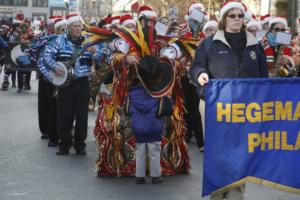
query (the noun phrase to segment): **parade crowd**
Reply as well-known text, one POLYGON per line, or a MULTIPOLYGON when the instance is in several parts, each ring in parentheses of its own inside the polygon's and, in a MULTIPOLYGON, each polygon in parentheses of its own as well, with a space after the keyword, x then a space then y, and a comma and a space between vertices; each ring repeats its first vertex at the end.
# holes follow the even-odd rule
MULTIPOLYGON (((299 76, 300 58, 300 34, 288 27, 287 19, 277 16, 254 16, 244 4, 234 1, 227 1, 222 7, 218 16, 209 16, 202 3, 194 3, 189 6, 183 25, 166 17, 159 17, 151 7, 146 5, 141 6, 136 16, 126 13, 120 16, 108 15, 97 21, 93 19, 87 22, 79 14, 70 14, 66 16, 50 16, 46 24, 40 19, 29 20, 20 12, 13 21, 1 20, 0 57, 1 72, 3 76, 1 87, 2 92, 16 88, 19 93, 30 90, 31 71, 25 67, 36 66, 38 82, 38 121, 42 139, 48 139, 48 147, 58 147, 57 155, 68 155, 73 147, 77 155, 86 155, 86 140, 88 132, 88 111, 97 109, 97 117, 94 128, 97 151, 96 167, 98 176, 136 176, 136 184, 142 184, 146 182, 145 178, 148 173, 153 184, 162 183, 162 175, 188 174, 190 168, 187 142, 188 144, 194 136, 200 152, 205 152, 204 138, 205 122, 205 109, 204 86, 212 79, 295 77, 299 76)), ((211 195, 210 199, 244 199, 244 185, 224 193, 211 195)))

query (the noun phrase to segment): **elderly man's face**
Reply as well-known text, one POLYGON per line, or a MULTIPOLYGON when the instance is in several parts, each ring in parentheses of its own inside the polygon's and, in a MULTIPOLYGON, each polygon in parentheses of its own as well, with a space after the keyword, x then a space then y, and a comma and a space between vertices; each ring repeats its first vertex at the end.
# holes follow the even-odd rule
POLYGON ((71 37, 75 38, 79 38, 81 35, 83 30, 83 26, 81 22, 75 22, 69 25, 69 33, 71 37))

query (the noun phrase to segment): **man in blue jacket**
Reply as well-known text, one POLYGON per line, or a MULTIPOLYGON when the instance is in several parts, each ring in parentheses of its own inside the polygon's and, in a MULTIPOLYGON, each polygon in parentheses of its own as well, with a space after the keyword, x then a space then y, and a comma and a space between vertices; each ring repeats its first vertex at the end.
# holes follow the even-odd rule
POLYGON ((60 155, 65 155, 69 154, 69 149, 74 146, 77 155, 86 155, 85 146, 86 148, 85 140, 87 136, 88 115, 89 91, 89 81, 88 77, 91 72, 92 60, 102 59, 97 55, 95 48, 84 49, 83 42, 86 36, 82 36, 83 25, 81 21, 81 16, 74 14, 67 15, 68 32, 65 34, 60 35, 45 48, 43 55, 44 63, 46 63, 48 68, 56 74, 56 76, 64 76, 64 69, 60 68, 57 62, 63 62, 71 69, 72 73, 71 78, 67 85, 58 89, 58 135, 60 140, 59 151, 55 154, 60 155), (75 127, 74 138, 71 133, 74 119, 76 120, 75 127), (73 64, 70 60, 74 60, 73 64))

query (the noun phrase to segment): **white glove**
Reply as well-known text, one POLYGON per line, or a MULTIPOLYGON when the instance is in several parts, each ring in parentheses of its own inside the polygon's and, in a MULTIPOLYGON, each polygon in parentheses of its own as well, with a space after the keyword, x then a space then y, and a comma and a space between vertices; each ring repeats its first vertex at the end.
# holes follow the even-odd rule
POLYGON ((204 86, 207 82, 208 84, 209 78, 207 73, 201 73, 198 78, 198 83, 202 86, 204 86))

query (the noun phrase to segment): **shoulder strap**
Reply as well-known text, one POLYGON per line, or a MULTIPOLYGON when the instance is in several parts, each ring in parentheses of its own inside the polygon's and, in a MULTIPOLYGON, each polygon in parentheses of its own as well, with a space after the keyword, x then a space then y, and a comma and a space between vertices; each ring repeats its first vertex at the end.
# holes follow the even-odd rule
POLYGON ((213 38, 214 35, 211 36, 205 40, 204 41, 205 50, 208 57, 209 58, 210 58, 212 46, 212 42, 213 38))

